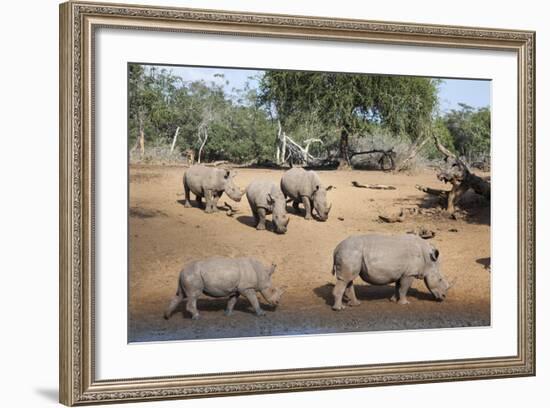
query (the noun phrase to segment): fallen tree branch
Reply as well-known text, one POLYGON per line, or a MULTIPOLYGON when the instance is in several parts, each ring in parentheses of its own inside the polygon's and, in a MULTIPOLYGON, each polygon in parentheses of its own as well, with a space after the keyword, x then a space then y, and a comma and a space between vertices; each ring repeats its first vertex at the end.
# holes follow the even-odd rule
POLYGON ((212 167, 216 167, 225 164, 229 163, 228 162, 227 160, 219 160, 217 161, 216 161, 208 163, 202 163, 206 166, 212 167))
POLYGON ((382 154, 378 162, 379 165, 382 170, 395 170, 395 163, 394 159, 395 153, 393 147, 387 150, 379 149, 373 149, 365 151, 353 152, 348 152, 349 161, 355 156, 359 155, 372 154, 380 153, 382 154), (384 164, 383 162, 386 157, 390 163, 390 168, 388 169, 384 168, 384 164))
POLYGON ((396 190, 396 187, 390 185, 374 184, 368 184, 364 185, 359 183, 356 181, 352 181, 351 183, 354 187, 381 190, 396 190))
POLYGON ((465 192, 471 189, 478 194, 489 200, 491 195, 491 186, 489 182, 471 172, 466 163, 461 159, 452 153, 444 146, 440 142, 436 135, 433 135, 436 147, 442 153, 445 158, 446 167, 441 169, 437 176, 438 179, 446 183, 450 183, 452 187, 447 196, 447 211, 452 214, 455 212, 455 206, 465 192))
POLYGON ((441 198, 447 199, 449 194, 449 191, 437 189, 432 188, 419 185, 414 186, 419 190, 428 194, 437 196, 441 198))

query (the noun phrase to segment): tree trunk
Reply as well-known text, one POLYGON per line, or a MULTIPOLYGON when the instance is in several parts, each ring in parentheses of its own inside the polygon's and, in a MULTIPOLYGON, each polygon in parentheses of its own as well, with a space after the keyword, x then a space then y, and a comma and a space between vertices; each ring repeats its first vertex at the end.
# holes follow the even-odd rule
POLYGON ((175 132, 171 146, 170 153, 171 154, 173 153, 177 139, 180 127, 177 127, 176 131, 175 132))
POLYGON ((277 120, 278 128, 277 138, 276 145, 276 163, 277 165, 281 165, 284 161, 285 155, 284 145, 284 141, 285 137, 282 131, 282 126, 280 121, 279 119, 277 120))
POLYGON ((143 118, 143 114, 140 110, 139 117, 139 137, 140 155, 142 159, 143 159, 145 151, 144 150, 144 129, 143 118))
POLYGON ((207 141, 208 137, 208 131, 206 126, 205 125, 202 129, 203 136, 202 137, 202 143, 199 149, 198 154, 197 162, 200 164, 201 163, 201 159, 202 151, 207 141))
POLYGON ((455 207, 463 194, 471 188, 478 194, 489 200, 491 195, 491 184, 480 177, 470 172, 468 166, 457 156, 452 153, 442 145, 436 135, 433 135, 436 147, 445 156, 446 167, 438 173, 438 179, 453 186, 449 194, 447 202, 447 211, 451 214, 455 212, 455 207))
POLYGON ((340 170, 344 169, 348 169, 352 166, 350 165, 349 150, 349 132, 346 126, 344 126, 341 131, 340 142, 340 153, 338 169, 340 170))
POLYGON ((421 150, 426 143, 430 140, 430 136, 426 136, 420 143, 416 143, 411 150, 409 154, 399 165, 396 172, 400 172, 409 168, 409 164, 417 155, 421 150))

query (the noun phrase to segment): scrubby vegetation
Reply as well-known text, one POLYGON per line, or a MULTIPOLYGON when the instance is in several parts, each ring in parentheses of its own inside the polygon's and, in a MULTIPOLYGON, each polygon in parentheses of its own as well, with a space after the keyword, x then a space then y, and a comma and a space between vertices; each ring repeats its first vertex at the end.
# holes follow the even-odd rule
POLYGON ((448 149, 472 162, 488 163, 490 148, 490 108, 475 109, 466 105, 442 114, 438 112, 437 79, 357 74, 280 71, 265 71, 242 88, 227 92, 228 83, 221 73, 215 82, 202 80, 184 81, 169 70, 161 67, 129 64, 128 123, 131 162, 182 163, 189 151, 193 151, 196 161, 207 162, 223 160, 241 164, 265 164, 304 163, 318 165, 337 165, 341 167, 388 168, 390 155, 394 169, 410 169, 440 156, 430 139, 434 134, 448 149))

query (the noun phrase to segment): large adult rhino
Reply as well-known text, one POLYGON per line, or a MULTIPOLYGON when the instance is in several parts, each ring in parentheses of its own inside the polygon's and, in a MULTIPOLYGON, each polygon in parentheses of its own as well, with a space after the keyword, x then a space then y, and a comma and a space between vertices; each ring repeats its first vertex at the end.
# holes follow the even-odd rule
POLYGON ((200 318, 196 303, 198 298, 203 294, 216 298, 223 297, 229 297, 225 313, 228 317, 231 314, 239 296, 243 295, 248 299, 258 316, 262 316, 266 314, 260 307, 256 292, 259 291, 267 302, 274 306, 278 305, 285 288, 274 288, 272 284, 272 276, 276 268, 274 264, 268 267, 264 266, 261 262, 253 258, 235 258, 214 257, 192 262, 184 266, 179 276, 176 295, 171 301, 164 314, 165 319, 169 318, 177 307, 187 298, 186 310, 191 313, 193 320, 200 318))
POLYGON ((395 282, 395 294, 391 299, 401 304, 409 303, 406 297, 407 292, 415 279, 423 279, 428 289, 437 300, 444 300, 448 290, 452 285, 442 276, 439 266, 439 251, 428 242, 415 235, 409 234, 393 236, 387 235, 368 234, 348 237, 335 248, 333 255, 333 273, 337 280, 333 291, 334 299, 333 310, 343 310, 342 299, 345 294, 351 306, 359 305, 352 282, 358 275, 367 283, 375 285, 385 285, 395 282))
POLYGON ((247 198, 256 223, 257 230, 265 230, 266 215, 272 214, 272 221, 276 232, 281 234, 286 233, 289 220, 286 210, 286 200, 279 186, 274 182, 266 180, 255 180, 247 186, 246 191, 247 198))
POLYGON ((302 168, 292 168, 284 173, 281 180, 281 189, 285 197, 290 197, 293 202, 293 207, 297 212, 299 209, 299 204, 302 203, 305 210, 305 219, 308 220, 312 218, 312 207, 314 208, 320 221, 326 221, 332 206, 327 204, 326 192, 332 188, 332 186, 325 188, 316 172, 312 171, 307 171, 302 168))
POLYGON ((243 193, 235 183, 234 180, 236 173, 230 170, 220 168, 208 167, 198 164, 190 167, 185 173, 183 177, 183 182, 185 194, 185 207, 191 207, 190 201, 190 191, 196 196, 197 203, 200 207, 203 196, 205 199, 205 213, 211 213, 217 211, 217 202, 224 192, 233 200, 239 202, 243 193))

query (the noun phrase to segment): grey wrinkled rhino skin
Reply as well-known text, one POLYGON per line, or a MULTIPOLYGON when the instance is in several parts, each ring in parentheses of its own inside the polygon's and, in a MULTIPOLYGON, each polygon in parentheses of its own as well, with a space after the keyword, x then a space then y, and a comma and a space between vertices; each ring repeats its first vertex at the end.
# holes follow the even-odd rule
POLYGON ((191 313, 193 319, 198 319, 197 300, 202 294, 217 298, 222 297, 229 297, 225 313, 228 317, 231 314, 239 296, 243 295, 248 299, 258 316, 264 316, 265 312, 260 307, 256 293, 258 290, 267 302, 274 306, 278 305, 285 288, 273 288, 272 283, 272 276, 276 268, 274 264, 268 267, 264 266, 261 262, 253 258, 235 258, 213 257, 202 260, 192 262, 184 266, 179 276, 176 295, 171 301, 164 314, 165 319, 169 318, 180 303, 187 299, 186 310, 191 313))
POLYGON ((183 181, 185 196, 185 207, 191 207, 190 201, 190 191, 195 195, 197 203, 200 208, 203 196, 206 202, 205 207, 205 212, 210 213, 218 211, 217 203, 224 192, 233 200, 239 202, 243 194, 234 181, 236 174, 234 171, 218 168, 208 167, 201 165, 192 165, 185 173, 183 177, 183 181))
POLYGON ((439 265, 439 251, 429 243, 417 236, 409 234, 396 236, 386 235, 369 234, 348 237, 335 248, 333 255, 333 273, 337 280, 333 290, 334 300, 333 310, 340 310, 344 308, 342 302, 344 294, 349 301, 349 305, 354 306, 361 304, 356 297, 352 281, 359 275, 365 282, 375 285, 385 285, 395 282, 395 294, 391 299, 401 304, 409 303, 406 296, 408 290, 415 279, 423 279, 428 289, 437 300, 444 300, 448 290, 452 285, 441 275, 439 265))
POLYGON ((294 209, 298 212, 300 203, 303 204, 305 211, 305 219, 312 219, 312 206, 317 213, 319 221, 326 221, 332 206, 328 206, 326 195, 327 188, 325 188, 316 172, 312 171, 307 171, 301 168, 292 168, 284 173, 281 180, 281 189, 285 197, 291 197, 294 209))
POLYGON ((289 222, 289 218, 286 211, 286 200, 280 188, 274 182, 265 180, 255 180, 249 184, 246 190, 246 195, 256 223, 257 230, 265 230, 266 215, 272 214, 272 221, 275 228, 275 232, 283 234, 287 231, 287 227, 289 222))

